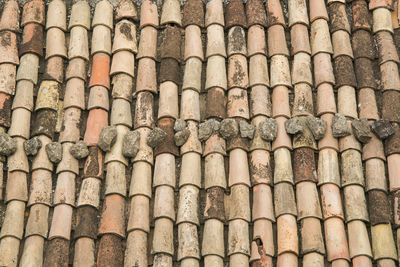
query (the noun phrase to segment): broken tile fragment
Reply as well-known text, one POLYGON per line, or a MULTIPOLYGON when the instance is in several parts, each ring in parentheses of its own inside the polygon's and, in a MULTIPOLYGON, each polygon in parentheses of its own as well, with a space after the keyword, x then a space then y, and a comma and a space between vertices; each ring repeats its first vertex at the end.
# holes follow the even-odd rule
POLYGON ((148 145, 153 148, 157 146, 162 143, 165 138, 166 138, 167 134, 165 131, 158 127, 155 127, 149 134, 147 137, 147 141, 146 139, 148 145))
POLYGON ((187 127, 186 129, 184 129, 175 133, 174 137, 175 143, 177 146, 181 146, 186 143, 190 135, 190 131, 187 127))
POLYGON ((237 136, 239 132, 239 128, 237 123, 235 119, 229 118, 227 119, 223 119, 225 120, 221 121, 219 132, 222 136, 222 137, 226 139, 230 139, 235 137, 237 136))
POLYGON ((84 141, 81 140, 72 145, 69 152, 70 152, 73 157, 79 160, 80 159, 86 158, 89 154, 89 152, 88 148, 84 142, 84 141))
POLYGON ((137 131, 129 131, 124 137, 123 141, 122 154, 126 157, 130 158, 134 158, 137 154, 139 150, 140 137, 140 133, 137 131))
POLYGON ((372 136, 371 130, 367 119, 355 119, 356 120, 353 120, 351 126, 352 124, 353 133, 358 140, 363 143, 368 143, 372 136))
POLYGON ((306 122, 313 135, 316 140, 319 140, 323 138, 325 134, 327 125, 326 121, 323 120, 315 117, 313 116, 308 116, 306 120, 306 122))
POLYGON ((211 119, 199 124, 199 131, 198 136, 200 141, 204 141, 208 139, 213 133, 214 131, 218 131, 220 127, 220 122, 214 119, 211 119))
POLYGON ((24 144, 24 148, 26 155, 31 156, 35 156, 38 152, 41 147, 42 147, 42 143, 40 139, 37 136, 25 141, 24 144))
POLYGON ((285 121, 285 128, 287 133, 290 134, 294 135, 295 134, 300 133, 303 131, 304 127, 302 121, 297 117, 295 117, 285 121))
POLYGON ((15 141, 7 134, 6 133, 0 132, 0 155, 5 156, 9 156, 15 153, 16 149, 17 149, 15 141))
POLYGON ((385 139, 394 134, 394 130, 389 120, 382 119, 374 121, 371 125, 371 128, 374 133, 381 139, 385 139))
POLYGON ((239 126, 240 134, 242 138, 246 138, 253 139, 255 130, 254 126, 250 124, 243 120, 241 120, 239 124, 239 126))
POLYGON ((267 119, 259 123, 258 126, 261 138, 266 141, 271 141, 271 142, 275 140, 277 136, 278 129, 278 125, 275 119, 269 118, 267 118, 267 119))
POLYGON ((98 145, 102 150, 106 152, 110 151, 112 146, 115 144, 117 137, 118 132, 117 131, 116 127, 112 126, 107 126, 103 128, 101 132, 99 141, 98 145))
POLYGON ((347 136, 351 134, 351 131, 346 122, 346 118, 343 114, 337 113, 336 113, 333 119, 332 128, 332 133, 335 138, 343 137, 347 136))
POLYGON ((186 121, 182 119, 177 119, 174 124, 174 131, 176 132, 183 131, 186 127, 186 121))
POLYGON ((45 149, 48 157, 51 162, 56 164, 60 162, 62 159, 63 149, 61 143, 56 142, 52 142, 47 144, 46 143, 45 149))

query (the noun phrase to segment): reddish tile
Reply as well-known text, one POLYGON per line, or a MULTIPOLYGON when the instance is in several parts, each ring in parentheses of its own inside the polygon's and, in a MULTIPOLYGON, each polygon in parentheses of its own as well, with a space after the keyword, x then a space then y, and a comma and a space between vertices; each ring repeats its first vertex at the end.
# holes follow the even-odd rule
POLYGON ((9 30, 14 32, 18 32, 20 31, 20 27, 19 23, 20 19, 20 10, 17 1, 8 1, 4 5, 0 21, 0 29, 1 31, 5 30, 9 30))
POLYGON ((111 234, 104 234, 100 239, 98 252, 97 259, 97 266, 119 266, 123 265, 124 254, 122 245, 122 241, 121 237, 111 234))
POLYGON ((22 15, 21 27, 31 23, 35 23, 40 24, 44 26, 45 20, 45 5, 43 1, 41 0, 32 0, 24 5, 22 15))
POLYGON ((104 127, 108 125, 108 112, 102 109, 92 109, 89 113, 86 126, 86 130, 84 138, 86 145, 91 146, 97 145, 100 137, 100 133, 104 127))
POLYGON ((259 25, 263 27, 267 27, 267 18, 265 8, 262 1, 258 0, 251 0, 246 2, 246 15, 248 19, 248 26, 250 27, 254 25, 259 25))
POLYGON ((110 56, 106 54, 102 53, 96 53, 92 58, 92 66, 89 87, 95 86, 96 85, 103 86, 109 89, 110 87, 110 78, 109 74, 110 70, 110 56))
MULTIPOLYGON (((33 53, 38 55, 39 56, 43 56, 43 43, 44 39, 43 26, 40 25, 35 23, 30 23, 24 26, 23 32, 22 39, 21 43, 19 47, 19 55, 21 56, 27 53, 33 53)), ((30 2, 31 3, 36 1, 37 0, 30 2)))
POLYGON ((355 31, 361 29, 370 31, 371 30, 372 18, 368 10, 367 2, 362 0, 358 1, 354 1, 352 2, 353 22, 353 31, 355 31))
POLYGON ((244 28, 248 27, 247 26, 246 15, 245 16, 244 5, 242 1, 243 0, 234 0, 225 5, 225 27, 228 29, 234 26, 240 26, 244 28))

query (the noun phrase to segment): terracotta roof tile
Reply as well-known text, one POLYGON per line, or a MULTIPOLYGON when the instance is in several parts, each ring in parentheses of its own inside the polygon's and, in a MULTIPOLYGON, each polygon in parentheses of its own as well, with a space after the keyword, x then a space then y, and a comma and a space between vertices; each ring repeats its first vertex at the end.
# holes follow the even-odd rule
POLYGON ((48 7, 48 10, 46 20, 46 30, 47 30, 54 27, 54 28, 58 28, 63 31, 67 31, 66 16, 67 12, 66 10, 66 6, 64 2, 60 0, 53 0, 55 1, 51 1, 48 7))
POLYGON ((309 21, 307 11, 306 1, 289 1, 288 4, 289 22, 288 20, 289 27, 291 27, 296 24, 303 24, 308 26, 309 25, 309 21))
POLYGON ((156 28, 157 28, 159 24, 158 19, 158 14, 157 5, 153 2, 149 0, 142 2, 142 4, 140 10, 140 29, 142 29, 146 27, 147 26, 152 26, 156 28))
POLYGON ((324 19, 328 21, 329 19, 324 1, 318 0, 314 0, 310 1, 310 6, 309 11, 310 21, 311 23, 318 19, 324 19))
POLYGON ((163 3, 162 8, 160 20, 160 25, 176 24, 178 26, 182 26, 182 18, 180 6, 180 2, 176 0, 167 0, 163 3))
POLYGON ((393 33, 393 26, 392 26, 390 10, 385 8, 377 8, 372 11, 373 15, 373 32, 376 33, 380 31, 387 31, 393 33))
POLYGON ((23 9, 22 16, 21 26, 25 26, 25 25, 33 23, 37 23, 43 25, 44 27, 45 21, 45 5, 43 1, 41 0, 32 0, 24 5, 23 9))
POLYGON ((245 13, 244 7, 244 3, 242 1, 238 0, 234 0, 225 5, 225 26, 228 30, 229 29, 234 26, 239 26, 245 28, 247 27, 247 19, 245 13))
POLYGON ((254 25, 259 25, 263 27, 267 27, 267 18, 265 8, 262 1, 256 0, 251 0, 246 2, 246 15, 248 20, 248 24, 249 28, 254 25))
POLYGON ((353 31, 356 31, 360 29, 367 30, 371 31, 372 18, 371 14, 368 11, 368 9, 367 2, 363 0, 358 0, 360 1, 354 1, 352 2, 353 22, 353 31))
POLYGON ((125 50, 136 54, 138 51, 137 47, 136 32, 136 28, 134 24, 128 20, 125 19, 120 21, 116 24, 114 32, 114 36, 112 48, 112 52, 113 54, 119 51, 125 50))
POLYGON ((19 25, 20 17, 20 10, 17 1, 9 1, 4 5, 3 9, 2 14, 0 21, 0 30, 8 30, 16 32, 20 32, 20 23, 19 25))
POLYGON ((205 25, 207 28, 212 24, 218 24, 222 26, 225 26, 224 14, 223 5, 222 1, 215 0, 211 0, 207 2, 206 6, 205 21, 205 25))
POLYGON ((191 25, 195 25, 200 27, 204 27, 204 11, 203 2, 199 0, 193 0, 185 2, 183 9, 183 20, 182 18, 183 23, 183 27, 186 27, 191 25))
POLYGON ((137 9, 134 3, 130 0, 121 0, 115 10, 115 19, 118 21, 124 19, 130 19, 136 22, 137 21, 139 20, 137 12, 137 9))

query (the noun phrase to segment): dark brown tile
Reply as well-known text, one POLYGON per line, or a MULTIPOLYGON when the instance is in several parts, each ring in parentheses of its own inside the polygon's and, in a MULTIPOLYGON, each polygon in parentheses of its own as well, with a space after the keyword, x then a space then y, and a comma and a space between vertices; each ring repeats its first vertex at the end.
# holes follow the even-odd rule
POLYGON ((190 0, 185 2, 183 9, 183 18, 182 23, 184 28, 185 27, 189 25, 196 25, 200 27, 204 27, 204 9, 203 2, 200 0, 190 0))
POLYGON ((111 234, 105 234, 100 239, 97 258, 97 267, 102 267, 123 266, 124 256, 124 249, 123 249, 121 237, 111 234))
POLYGON ((48 242, 47 247, 44 254, 45 254, 44 259, 44 266, 53 267, 68 267, 69 263, 69 254, 70 250, 69 246, 70 244, 69 240, 67 240, 59 238, 56 238, 49 241, 48 242))
POLYGON ((172 58, 163 58, 161 61, 159 73, 159 83, 163 83, 164 82, 169 81, 173 82, 178 85, 181 84, 181 71, 179 63, 176 59, 172 58))
POLYGON ((334 71, 336 82, 335 86, 340 87, 346 85, 354 87, 356 87, 357 83, 355 75, 353 63, 352 59, 348 56, 339 56, 334 59, 333 64, 334 71))
POLYGON ((94 239, 96 239, 97 235, 97 233, 98 211, 97 209, 91 206, 85 205, 87 206, 78 207, 76 211, 76 215, 75 218, 76 222, 74 232, 74 239, 77 239, 81 237, 86 237, 94 239))
POLYGON ((241 0, 233 0, 228 3, 225 7, 225 27, 228 29, 234 26, 240 26, 244 28, 248 27, 247 26, 246 16, 245 14, 243 1, 241 0))
POLYGON ((293 155, 293 170, 295 183, 297 183, 303 181, 310 181, 317 182, 317 175, 314 154, 314 150, 309 148, 299 148, 294 150, 293 155))
POLYGON ((352 34, 352 41, 353 51, 354 57, 355 59, 363 57, 373 60, 376 56, 376 50, 373 39, 372 35, 369 31, 363 30, 359 30, 352 34))
POLYGON ((390 223, 390 206, 389 204, 388 197, 385 192, 384 192, 380 190, 372 190, 368 192, 368 205, 370 220, 371 224, 374 225, 381 224, 390 223))
POLYGON ((181 59, 181 43, 182 45, 181 29, 177 27, 171 26, 167 26, 163 33, 164 35, 162 43, 160 47, 160 55, 161 59, 170 58, 180 61, 181 59))
POLYGON ((355 72, 357 79, 357 87, 358 89, 365 88, 372 88, 376 89, 377 86, 375 77, 375 73, 373 67, 373 63, 370 59, 366 58, 357 58, 359 59, 355 59, 354 63, 355 67, 355 72))
POLYGON ((174 127, 175 119, 169 118, 161 118, 163 119, 159 119, 157 123, 158 127, 165 131, 167 135, 163 142, 158 146, 154 148, 154 155, 156 156, 163 153, 168 153, 172 154, 176 156, 179 156, 179 152, 178 148, 175 144, 174 139, 174 127))

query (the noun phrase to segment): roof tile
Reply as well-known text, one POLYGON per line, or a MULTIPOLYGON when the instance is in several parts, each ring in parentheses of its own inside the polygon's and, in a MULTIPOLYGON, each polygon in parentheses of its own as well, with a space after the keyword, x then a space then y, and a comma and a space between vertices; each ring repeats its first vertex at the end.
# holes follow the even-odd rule
POLYGON ((209 58, 208 58, 206 74, 206 79, 205 88, 206 90, 213 87, 217 87, 221 88, 225 90, 227 89, 227 82, 226 73, 225 58, 221 56, 213 56, 209 58))
POLYGON ((140 10, 140 25, 139 29, 143 29, 147 26, 151 26, 155 28, 157 28, 159 24, 158 18, 158 14, 157 5, 153 2, 149 0, 145 0, 142 4, 140 10))
POLYGON ((322 219, 322 213, 319 201, 318 191, 315 182, 307 182, 296 183, 296 191, 298 215, 298 221, 310 217, 322 219))
POLYGON ((77 202, 77 206, 80 207, 88 205, 98 209, 100 204, 100 198, 99 194, 100 190, 101 182, 99 179, 90 177, 85 179, 84 179, 81 185, 81 189, 77 202))
POLYGON ((43 264, 47 266, 65 266, 69 261, 69 249, 70 241, 62 238, 56 238, 49 240, 47 247, 44 254, 44 262, 43 264))
POLYGON ((32 0, 24 5, 22 15, 21 27, 31 23, 36 23, 40 24, 44 26, 45 22, 45 5, 43 1, 41 0, 32 0))
POLYGON ((190 25, 186 27, 185 32, 185 37, 184 56, 184 60, 186 61, 191 58, 194 57, 198 58, 202 61, 204 60, 202 43, 201 40, 201 33, 200 28, 196 25, 190 25))
POLYGON ((311 24, 310 35, 310 39, 312 55, 313 56, 321 52, 323 52, 331 54, 333 53, 328 23, 326 20, 322 19, 317 19, 311 24))
POLYGON ((294 55, 301 52, 311 54, 311 50, 310 45, 308 34, 308 27, 305 25, 300 24, 296 24, 291 27, 290 35, 291 39, 291 54, 294 55))
POLYGON ((400 62, 398 54, 394 43, 392 34, 389 32, 383 31, 381 31, 375 34, 376 38, 376 42, 378 47, 379 57, 379 63, 382 64, 389 61, 393 61, 397 63, 399 63, 400 62))
POLYGON ((303 1, 289 1, 288 4, 289 22, 288 20, 289 27, 291 27, 296 24, 303 24, 308 26, 309 24, 308 14, 307 9, 307 5, 305 0, 301 0, 303 1))
POLYGON ((284 182, 282 182, 274 185, 274 201, 275 213, 276 217, 280 217, 286 214, 290 216, 290 217, 295 216, 297 215, 297 211, 294 193, 293 187, 290 183, 284 182))
POLYGON ((268 55, 271 57, 276 55, 280 55, 289 56, 289 52, 287 46, 281 44, 286 43, 285 30, 283 26, 279 25, 274 25, 268 28, 268 55))
POLYGON ((11 95, 0 93, 0 110, 1 108, 2 112, 0 112, 0 125, 4 127, 10 127, 11 123, 11 95))
MULTIPOLYGON (((285 252, 290 252, 298 255, 299 251, 298 242, 296 217, 288 214, 286 214, 277 218, 277 233, 278 239, 277 254, 281 254, 285 252)), ((290 264, 285 266, 291 266, 290 264)))
POLYGON ((267 18, 265 8, 262 1, 256 0, 251 0, 246 2, 246 15, 248 19, 248 26, 250 27, 257 24, 263 27, 267 27, 267 18))
POLYGON ((382 103, 383 103, 381 111, 381 115, 383 119, 387 119, 391 121, 395 121, 399 122, 400 120, 400 114, 396 111, 398 111, 400 107, 400 102, 399 104, 400 98, 400 92, 396 91, 385 91, 383 92, 382 103))
POLYGON ((56 56, 49 58, 46 63, 45 72, 42 77, 43 80, 47 80, 56 81, 59 83, 63 83, 64 77, 64 61, 63 57, 57 56, 56 56))
POLYGON ((79 265, 89 265, 94 263, 94 256, 95 252, 94 240, 86 237, 83 237, 76 240, 75 244, 75 248, 74 259, 73 263, 79 265))
POLYGON ((234 26, 240 26, 244 28, 248 27, 247 26, 246 15, 245 16, 244 5, 242 1, 243 0, 234 0, 225 5, 225 25, 227 29, 228 29, 234 26))
POLYGON ((376 33, 380 31, 387 31, 393 33, 393 28, 391 18, 391 12, 389 9, 383 8, 377 8, 372 11, 373 15, 373 32, 376 33))
POLYGON ((113 43, 112 48, 112 53, 115 53, 119 51, 126 50, 136 54, 138 52, 136 36, 136 28, 134 24, 130 21, 125 19, 118 22, 115 27, 113 43))
POLYGON ((41 25, 34 23, 29 23, 24 27, 22 39, 19 49, 19 52, 20 56, 21 56, 27 53, 33 53, 39 56, 43 56, 43 41, 44 37, 43 28, 41 25))
POLYGON ((284 28, 286 25, 285 20, 283 14, 281 5, 279 1, 275 0, 271 1, 268 1, 266 4, 267 19, 267 23, 268 27, 278 24, 282 25, 284 28))
POLYGON ((138 66, 138 70, 136 84, 136 92, 145 91, 149 91, 157 94, 156 66, 156 64, 154 60, 149 58, 141 58, 139 61, 138 66))
POLYGON ((41 204, 34 204, 30 209, 30 215, 28 219, 25 231, 25 237, 30 237, 33 235, 38 235, 44 238, 47 238, 48 228, 48 219, 47 221, 49 210, 49 206, 41 204))
POLYGON ((271 103, 270 94, 268 89, 267 86, 261 85, 255 85, 251 87, 250 98, 250 102, 249 100, 250 108, 250 116, 253 117, 259 115, 271 116, 271 103))
POLYGON ((0 21, 0 30, 8 30, 16 32, 20 32, 20 23, 19 25, 20 17, 20 11, 19 6, 17 1, 9 1, 7 2, 6 2, 3 8, 2 15, 0 21))
POLYGON ((136 7, 134 3, 130 0, 121 0, 115 10, 115 19, 118 21, 124 19, 130 19, 136 22, 137 21, 139 20, 136 7))
MULTIPOLYGON (((331 148, 320 149, 318 160, 318 185, 326 185, 328 187, 320 189, 322 195, 322 191, 326 191, 327 194, 332 191, 336 191, 339 189, 335 188, 340 185, 339 163, 337 156, 337 152, 331 148)), ((326 211, 324 213, 331 214, 334 212, 326 211)), ((331 200, 328 195, 327 201, 331 200)), ((339 214, 343 213, 341 210, 339 214)), ((321 202, 324 203, 324 201, 321 202)))
MULTIPOLYGON (((221 187, 222 189, 226 188, 226 184, 227 182, 225 176, 225 169, 222 167, 224 163, 224 158, 222 154, 214 152, 209 154, 205 157, 205 167, 204 175, 205 185, 205 189, 209 189, 210 187, 217 186, 221 187)), ((217 135, 214 135, 207 140, 208 143, 213 137, 218 137, 217 135)))
POLYGON ((86 29, 82 27, 73 27, 70 31, 70 38, 68 54, 68 58, 71 60, 75 58, 81 58, 88 61, 89 59, 88 37, 88 33, 86 29))
POLYGON ((328 261, 331 261, 339 259, 349 260, 349 252, 348 247, 345 230, 343 221, 339 218, 331 218, 324 221, 325 235, 326 241, 327 255, 328 261))
POLYGON ((71 32, 74 27, 79 26, 85 28, 80 30, 90 30, 91 26, 90 21, 90 8, 89 4, 85 1, 78 1, 72 6, 71 10, 71 14, 68 28, 71 32))
POLYGON ((17 38, 15 33, 8 31, 1 31, 0 34, 0 64, 8 63, 11 64, 18 65, 19 63, 18 53, 17 42, 17 38))
POLYGON ((251 57, 254 55, 258 54, 267 55, 266 39, 265 32, 263 27, 259 25, 252 25, 248 30, 248 37, 247 41, 248 51, 248 56, 251 57))
POLYGON ((207 38, 206 57, 208 58, 212 56, 218 55, 219 56, 226 57, 225 44, 224 32, 223 29, 224 29, 221 25, 215 24, 213 24, 207 27, 207 38))
POLYGON ((276 121, 278 125, 278 130, 276 139, 273 141, 272 146, 272 150, 274 151, 280 148, 292 149, 292 144, 290 136, 286 133, 285 127, 284 125, 287 118, 282 117, 278 117, 277 116, 276 121))
POLYGON ((321 229, 321 224, 319 219, 310 217, 305 219, 301 220, 301 253, 309 256, 309 253, 316 252, 323 254, 325 254, 325 249, 323 237, 321 229))
POLYGON ((330 28, 331 33, 333 33, 338 30, 343 30, 349 32, 347 33, 351 33, 351 30, 347 15, 346 9, 346 5, 341 3, 336 2, 329 5, 328 8, 330 19, 330 23, 331 27, 330 28))
MULTIPOLYGON (((14 95, 15 91, 15 86, 16 70, 16 66, 12 64, 0 64, 0 80, 3 82, 0 82, 0 92, 1 94, 14 95)), ((11 106, 11 101, 10 104, 11 106)))
POLYGON ((367 203, 365 198, 365 194, 363 186, 355 185, 344 186, 344 203, 346 219, 347 223, 357 220, 368 222, 369 218, 367 208, 367 203))
POLYGON ((228 56, 231 57, 237 54, 242 54, 240 55, 247 56, 246 39, 245 33, 242 27, 238 26, 233 26, 235 27, 230 28, 228 32, 228 45, 227 49, 228 53, 228 56))
POLYGON ((205 258, 205 261, 207 261, 208 255, 216 255, 221 257, 216 257, 220 259, 224 256, 224 245, 223 238, 219 238, 224 235, 224 227, 223 223, 217 220, 215 220, 209 219, 211 220, 206 220, 204 226, 204 232, 205 234, 203 238, 202 250, 202 254, 205 258))
POLYGON ((122 196, 126 196, 126 184, 125 177, 126 173, 125 170, 125 166, 122 159, 119 158, 122 156, 114 155, 118 153, 122 154, 121 149, 115 149, 119 140, 117 140, 113 147, 111 152, 107 153, 105 162, 107 165, 106 179, 105 190, 105 195, 118 194, 122 196), (109 153, 114 154, 110 158, 109 153))
POLYGON ((353 19, 353 23, 352 28, 353 26, 353 31, 356 31, 360 29, 371 31, 372 18, 371 14, 368 11, 368 9, 367 2, 363 0, 359 0, 357 1, 353 1, 352 4, 353 19))
POLYGON ((78 141, 80 136, 80 128, 82 127, 81 116, 81 110, 78 108, 69 108, 64 111, 64 117, 62 130, 60 134, 59 139, 60 142, 64 142, 68 141, 73 142, 78 141))
POLYGON ((91 43, 91 55, 93 55, 97 53, 103 53, 109 55, 111 55, 111 30, 107 27, 103 25, 97 25, 97 26, 93 28, 92 38, 91 43))
POLYGON ((367 31, 363 30, 359 30, 352 34, 352 44, 353 48, 354 56, 355 59, 364 57, 372 60, 375 59, 376 55, 376 51, 372 35, 367 31))
POLYGON ((19 171, 8 172, 8 176, 6 188, 5 201, 8 202, 12 200, 17 200, 25 202, 28 200, 28 192, 27 179, 27 175, 25 172, 19 171))
POLYGON ((124 254, 121 237, 113 234, 106 234, 100 238, 99 247, 97 258, 97 266, 120 266, 123 264, 124 254))
POLYGON ((181 95, 181 102, 182 100, 180 115, 181 113, 181 118, 185 120, 193 120, 199 122, 200 120, 199 93, 196 91, 192 90, 188 89, 190 90, 184 90, 181 95))
POLYGON ((60 0, 54 0, 49 3, 47 15, 46 20, 46 28, 47 30, 54 27, 59 29, 63 31, 67 31, 66 16, 67 12, 66 10, 66 6, 64 2, 60 0))
POLYGON ((75 174, 71 172, 63 172, 58 175, 57 185, 56 189, 54 193, 53 204, 55 205, 59 204, 64 203, 71 205, 75 205, 75 189, 74 185, 75 179, 75 174))
POLYGON ((182 16, 180 6, 180 2, 177 0, 167 0, 163 2, 160 20, 160 25, 177 24, 175 25, 182 26, 182 16))
POLYGON ((387 187, 386 180, 381 178, 385 176, 385 168, 384 161, 380 159, 374 158, 371 159, 367 160, 365 163, 365 168, 366 186, 365 190, 368 191, 374 189, 385 191, 387 190, 387 187))
MULTIPOLYGON (((54 210, 52 219, 51 226, 49 233, 49 239, 61 238, 62 239, 69 240, 70 236, 71 228, 71 222, 73 213, 73 209, 71 206, 64 204, 60 204, 55 207, 54 210)), ((55 253, 58 254, 60 253, 55 253)))
POLYGON ((320 0, 311 0, 309 5, 310 5, 309 11, 310 21, 311 23, 318 19, 325 19, 325 20, 329 21, 329 16, 328 18, 327 10, 325 4, 325 2, 320 0))
POLYGON ((216 0, 211 0, 207 2, 206 6, 205 21, 205 25, 207 28, 212 24, 218 24, 222 26, 225 26, 224 15, 223 5, 222 1, 216 0))
MULTIPOLYGON (((161 60, 161 62, 159 71, 159 75, 158 79, 160 84, 166 82, 171 82, 177 85, 181 84, 181 70, 179 63, 176 59, 172 58, 165 58, 161 60)), ((161 90, 160 88, 160 92, 161 94, 161 90)))
POLYGON ((380 190, 372 190, 368 192, 368 206, 370 217, 370 221, 372 226, 380 224, 385 224, 390 223, 391 219, 390 218, 390 208, 387 193, 380 190))
POLYGON ((132 101, 133 77, 123 73, 120 73, 115 75, 112 78, 112 88, 113 86, 112 93, 112 98, 115 99, 124 99, 130 102, 132 101))
POLYGON ((112 4, 108 1, 106 0, 102 0, 96 4, 91 26, 95 29, 97 25, 98 26, 102 25, 108 27, 111 31, 113 28, 113 8, 112 4))
POLYGON ((186 27, 191 25, 195 25, 199 27, 204 27, 204 11, 203 2, 199 0, 193 0, 185 2, 183 10, 183 27, 186 27))

